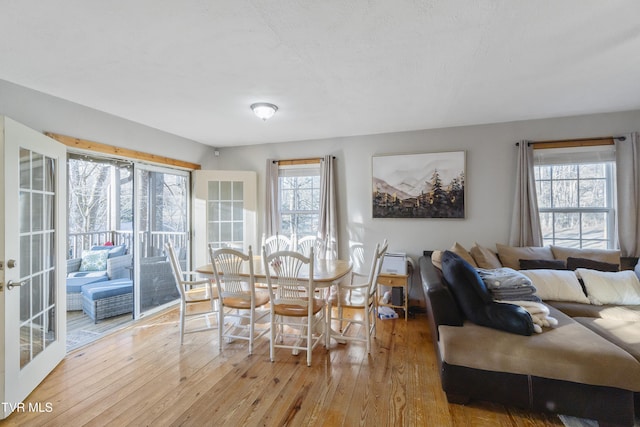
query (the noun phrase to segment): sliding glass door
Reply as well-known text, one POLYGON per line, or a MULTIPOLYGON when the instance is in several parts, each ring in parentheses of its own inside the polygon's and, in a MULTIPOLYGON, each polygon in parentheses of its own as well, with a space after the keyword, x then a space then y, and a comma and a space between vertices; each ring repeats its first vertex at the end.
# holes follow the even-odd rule
POLYGON ((185 270, 190 269, 189 260, 189 173, 171 169, 136 164, 136 219, 135 223, 136 233, 136 256, 137 260, 135 264, 136 286, 135 298, 136 302, 136 318, 174 301, 179 297, 170 263, 164 246, 166 242, 171 241, 185 270))

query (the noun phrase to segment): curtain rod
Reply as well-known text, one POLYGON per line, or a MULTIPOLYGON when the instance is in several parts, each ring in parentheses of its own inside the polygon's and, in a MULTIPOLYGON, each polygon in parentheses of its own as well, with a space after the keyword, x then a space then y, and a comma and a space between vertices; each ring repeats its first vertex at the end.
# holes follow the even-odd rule
MULTIPOLYGON (((275 164, 284 165, 312 164, 315 163, 319 163, 324 159, 322 158, 304 158, 302 159, 291 159, 275 160, 271 161, 275 164)), ((337 157, 333 156, 332 158, 334 159, 337 157)))
MULTIPOLYGON (((534 149, 554 148, 570 147, 588 146, 609 145, 613 145, 615 140, 626 141, 626 136, 608 136, 606 137, 584 138, 574 139, 556 140, 536 141, 528 142, 528 145, 534 147, 534 149)), ((514 144, 519 147, 519 141, 514 144)))

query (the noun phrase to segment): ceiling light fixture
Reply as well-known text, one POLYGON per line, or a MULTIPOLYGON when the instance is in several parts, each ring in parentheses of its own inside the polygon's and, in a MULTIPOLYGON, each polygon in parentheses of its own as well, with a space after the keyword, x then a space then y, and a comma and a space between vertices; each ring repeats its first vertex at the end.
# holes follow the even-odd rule
POLYGON ((268 120, 275 114, 278 109, 276 105, 269 103, 253 103, 250 107, 256 116, 264 121, 268 120))

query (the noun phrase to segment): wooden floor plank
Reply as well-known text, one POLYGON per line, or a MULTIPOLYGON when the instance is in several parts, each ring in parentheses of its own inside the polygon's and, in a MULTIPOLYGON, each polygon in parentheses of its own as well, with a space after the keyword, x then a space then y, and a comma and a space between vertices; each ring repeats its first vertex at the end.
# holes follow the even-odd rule
MULTIPOLYGON (((275 362, 270 362, 268 337, 256 341, 253 355, 249 356, 246 341, 228 343, 219 351, 216 330, 186 335, 184 345, 180 346, 177 308, 138 321, 85 347, 70 352, 62 362, 27 399, 25 403, 52 404, 51 413, 16 412, 0 423, 9 426, 90 426, 117 425, 190 426, 213 425, 273 426, 292 425, 318 426, 391 425, 455 427, 462 426, 547 427, 563 425, 557 417, 489 403, 473 402, 467 405, 449 405, 441 388, 431 336, 424 314, 406 322, 402 319, 378 321, 378 337, 373 341, 371 354, 367 354, 365 344, 357 342, 342 344, 332 341, 328 351, 322 346, 314 348, 312 366, 307 368, 305 352, 295 356, 285 349, 277 349, 275 362)), ((359 333, 356 326, 349 333, 359 333)))

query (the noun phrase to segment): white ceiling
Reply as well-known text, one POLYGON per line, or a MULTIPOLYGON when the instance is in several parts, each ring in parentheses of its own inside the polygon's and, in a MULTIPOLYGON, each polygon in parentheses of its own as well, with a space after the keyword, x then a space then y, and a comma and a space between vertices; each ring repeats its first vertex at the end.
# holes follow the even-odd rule
POLYGON ((0 0, 0 79, 20 85, 216 147, 391 132, 626 110, 640 109, 640 3, 636 0, 483 0, 452 1, 442 0, 93 0, 0 0), (272 119, 264 123, 253 115, 248 105, 260 101, 276 103, 280 109, 272 119))

